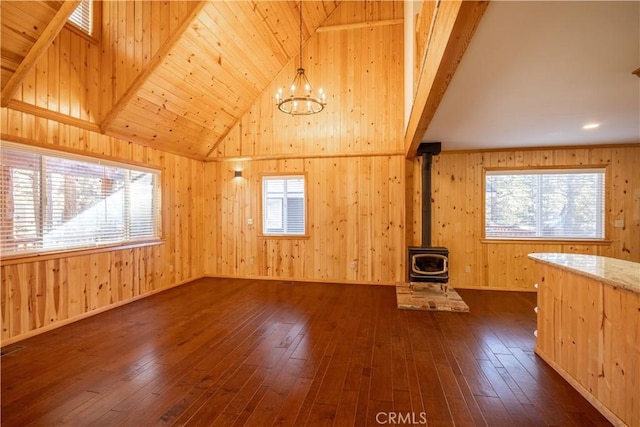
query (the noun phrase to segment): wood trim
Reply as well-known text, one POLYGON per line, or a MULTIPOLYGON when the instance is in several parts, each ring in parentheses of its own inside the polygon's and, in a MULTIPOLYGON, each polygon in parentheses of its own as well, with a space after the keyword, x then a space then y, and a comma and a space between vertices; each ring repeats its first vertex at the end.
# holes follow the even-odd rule
POLYGON ((345 24, 341 25, 323 26, 317 28, 315 32, 321 32, 340 31, 365 28, 370 28, 380 26, 394 25, 403 24, 405 19, 400 18, 398 19, 393 19, 377 21, 369 21, 357 23, 345 24))
POLYGON ((49 110, 45 108, 26 103, 22 101, 14 99, 10 99, 5 107, 7 108, 29 114, 46 119, 53 120, 60 123, 66 124, 94 132, 100 132, 100 128, 98 124, 66 115, 61 113, 49 110))
MULTIPOLYGON (((131 140, 131 135, 126 135, 119 132, 111 130, 107 130, 104 135, 125 141, 131 143, 143 146, 152 149, 160 151, 169 153, 170 152, 157 147, 153 142, 149 142, 141 139, 131 140)), ((205 161, 205 157, 192 155, 188 156, 184 153, 179 153, 171 152, 171 154, 181 157, 187 158, 192 160, 205 161)), ((102 133, 102 131, 99 132, 102 133)))
POLYGON ((257 240, 308 240, 312 237, 307 233, 303 235, 292 235, 280 234, 274 235, 264 234, 259 230, 256 236, 257 240))
POLYGON ((71 257, 88 255, 105 252, 112 252, 140 247, 155 246, 165 244, 166 240, 154 240, 152 241, 134 242, 130 243, 96 247, 97 248, 87 248, 64 250, 51 252, 35 253, 20 255, 16 255, 4 256, 0 261, 0 266, 12 265, 31 262, 44 261, 52 259, 66 258, 71 257))
POLYGON ((299 172, 277 172, 261 173, 259 176, 258 188, 259 186, 259 208, 257 226, 257 238, 263 240, 273 239, 274 240, 308 240, 310 237, 310 231, 309 214, 312 202, 309 196, 308 183, 309 179, 307 171, 301 171, 299 172), (300 175, 304 178, 305 221, 305 233, 301 235, 289 235, 285 234, 269 235, 263 233, 263 208, 264 190, 263 185, 265 177, 299 177, 300 175))
POLYGON ((1 92, 1 99, 0 104, 4 107, 13 96, 30 70, 35 66, 38 61, 47 50, 64 26, 68 18, 80 2, 80 0, 64 1, 52 19, 26 55, 1 92))
POLYGON ((578 392, 604 416, 608 420, 616 427, 626 427, 627 425, 601 402, 597 399, 583 386, 568 373, 557 363, 549 356, 539 349, 537 345, 534 349, 535 354, 545 361, 549 365, 578 392))
MULTIPOLYGON (((594 164, 592 165, 526 166, 482 167, 482 181, 483 187, 486 183, 487 172, 496 171, 512 171, 565 170, 603 169, 605 174, 604 217, 604 238, 611 237, 611 230, 609 218, 611 204, 609 187, 610 177, 610 169, 608 164, 594 164)), ((510 238, 496 238, 494 239, 486 237, 486 196, 485 191, 481 191, 481 204, 482 238, 480 238, 480 243, 485 244, 512 244, 545 245, 553 244, 566 245, 589 246, 609 246, 614 243, 612 240, 602 239, 603 240, 591 239, 557 239, 535 238, 526 239, 520 238, 508 239, 510 238)))
POLYGON ((152 169, 162 172, 164 168, 147 163, 119 157, 107 155, 95 152, 71 148, 65 146, 39 142, 30 139, 2 133, 0 133, 0 140, 8 142, 12 142, 50 150, 57 151, 87 157, 106 160, 114 162, 152 169))
POLYGON ((536 289, 512 288, 499 287, 491 286, 475 286, 461 285, 457 285, 453 287, 449 284, 449 288, 459 289, 472 290, 495 291, 517 292, 536 293, 536 289))
MULTIPOLYGON (((210 157, 217 149, 220 145, 230 133, 234 126, 232 125, 222 134, 203 158, 203 161, 210 161, 210 157)), ((241 117, 237 120, 240 131, 242 130, 242 116, 247 113, 245 111, 242 115, 238 116, 241 117)), ((262 92, 259 96, 262 97, 262 92)))
POLYGON ((504 152, 538 151, 543 150, 566 150, 589 149, 600 149, 621 148, 640 147, 640 142, 635 142, 631 143, 600 144, 586 145, 572 145, 544 146, 522 147, 496 148, 483 148, 463 150, 444 150, 439 154, 468 154, 481 153, 504 152))
POLYGON ((237 279, 264 280, 297 283, 318 283, 356 285, 392 286, 398 285, 398 283, 382 282, 362 281, 352 280, 354 281, 346 280, 334 280, 336 279, 329 280, 309 278, 291 277, 271 277, 263 276, 241 275, 228 275, 206 274, 202 277, 211 278, 237 279))
POLYGON ((102 26, 103 0, 93 0, 93 34, 89 35, 81 28, 74 23, 69 21, 67 21, 64 27, 69 30, 82 37, 95 45, 99 45, 101 42, 102 26))
POLYGON ((517 244, 540 245, 551 245, 549 244, 557 245, 576 245, 593 246, 600 245, 605 246, 613 244, 612 240, 575 240, 567 239, 568 240, 557 239, 491 239, 483 238, 479 241, 484 244, 517 244))
POLYGON ((578 165, 557 165, 526 166, 516 166, 512 167, 508 166, 500 167, 483 167, 484 172, 501 171, 527 171, 550 170, 558 170, 562 171, 571 170, 606 169, 608 168, 609 164, 582 164, 578 165))
POLYGON ((12 338, 5 339, 1 342, 2 347, 16 343, 24 340, 61 327, 87 318, 130 303, 156 294, 192 282, 201 278, 200 276, 195 278, 190 278, 176 283, 167 287, 153 290, 143 294, 135 296, 126 300, 120 301, 107 306, 103 307, 66 319, 58 321, 55 323, 47 325, 12 338))
MULTIPOLYGON (((204 7, 209 2, 200 0, 180 25, 169 37, 163 45, 151 59, 144 69, 136 78, 104 118, 101 125, 101 132, 106 134, 110 126, 120 113, 135 96, 138 91, 153 73, 179 41, 184 33, 188 30, 192 23, 200 13, 204 7)), ((196 160, 202 160, 201 158, 196 160)))
POLYGON ((442 1, 437 9, 431 38, 427 43, 427 47, 418 80, 416 93, 405 135, 405 150, 407 158, 413 158, 425 132, 434 116, 438 106, 475 31, 489 3, 488 1, 458 1, 442 1))
POLYGON ((304 154, 297 153, 293 154, 267 155, 232 157, 205 158, 204 162, 231 162, 254 161, 279 160, 305 159, 326 158, 339 158, 362 157, 384 157, 404 155, 406 154, 402 151, 391 151, 387 152, 373 152, 351 153, 326 153, 304 154))

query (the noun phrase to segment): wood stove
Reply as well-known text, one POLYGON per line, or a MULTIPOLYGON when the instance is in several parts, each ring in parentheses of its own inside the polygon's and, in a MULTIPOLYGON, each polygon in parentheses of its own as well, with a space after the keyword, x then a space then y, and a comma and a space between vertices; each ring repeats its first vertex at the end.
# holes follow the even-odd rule
POLYGON ((447 248, 441 247, 408 247, 409 282, 426 282, 447 283, 449 275, 449 252, 447 248))
POLYGON ((441 150, 441 143, 421 143, 416 153, 422 156, 422 242, 420 247, 408 247, 408 256, 407 260, 408 280, 411 283, 417 282, 438 283, 442 285, 445 292, 449 277, 449 252, 446 247, 431 247, 431 174, 432 156, 439 154, 441 150))

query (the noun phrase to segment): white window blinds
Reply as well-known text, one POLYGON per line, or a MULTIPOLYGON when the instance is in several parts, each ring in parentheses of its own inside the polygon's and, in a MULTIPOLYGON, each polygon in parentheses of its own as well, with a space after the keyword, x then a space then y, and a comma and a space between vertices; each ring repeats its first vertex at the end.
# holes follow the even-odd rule
POLYGON ((485 232, 487 238, 538 239, 604 239, 605 205, 605 168, 596 169, 569 169, 506 171, 486 171, 485 194, 485 232))
POLYGON ((0 229, 1 252, 3 256, 72 249, 87 248, 160 238, 160 171, 73 155, 2 142, 1 154, 0 201, 2 203, 0 229))
POLYGON ((263 218, 262 222, 264 235, 304 235, 306 230, 305 221, 305 181, 304 176, 283 176, 279 177, 263 177, 263 218))
POLYGON ((94 35, 93 34, 93 0, 82 0, 78 5, 72 14, 69 16, 68 21, 74 24, 85 32, 90 36, 94 35))

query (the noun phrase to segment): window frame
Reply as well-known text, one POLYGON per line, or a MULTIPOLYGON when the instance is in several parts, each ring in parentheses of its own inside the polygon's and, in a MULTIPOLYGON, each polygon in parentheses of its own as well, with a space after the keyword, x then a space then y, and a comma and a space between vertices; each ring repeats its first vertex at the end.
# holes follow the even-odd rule
POLYGON ((258 237, 264 239, 291 239, 295 240, 306 239, 310 238, 309 229, 309 220, 310 200, 308 190, 308 177, 306 172, 288 172, 284 173, 265 173, 261 174, 259 183, 260 187, 259 206, 260 204, 258 227, 258 237), (279 178, 289 179, 299 177, 303 178, 304 182, 304 223, 304 234, 264 233, 264 186, 264 182, 265 178, 279 178))
POLYGON ((483 168, 482 177, 482 200, 480 225, 482 232, 482 238, 480 239, 482 243, 511 243, 542 244, 552 244, 556 243, 563 244, 570 243, 592 245, 608 245, 612 243, 610 239, 611 231, 609 206, 611 206, 610 199, 610 169, 607 164, 594 164, 584 165, 545 166, 507 167, 487 167, 483 168), (487 172, 511 172, 526 174, 526 172, 547 171, 551 173, 556 172, 560 174, 565 171, 588 170, 591 169, 602 169, 604 172, 603 219, 603 238, 537 237, 487 237, 486 232, 486 186, 487 172))
POLYGON ((25 141, 18 142, 3 138, 0 143, 0 148, 13 148, 28 153, 44 156, 54 157, 67 160, 93 163, 98 165, 114 167, 134 171, 155 173, 158 177, 155 193, 158 198, 155 208, 155 223, 156 237, 133 240, 114 242, 97 245, 67 248, 45 249, 34 251, 5 254, 0 257, 0 266, 9 265, 26 262, 34 259, 41 260, 56 259, 71 256, 75 256, 141 247, 165 244, 164 233, 165 227, 163 190, 165 186, 163 169, 138 162, 119 159, 113 159, 106 156, 94 155, 63 147, 59 149, 52 149, 36 143, 30 143, 25 141))

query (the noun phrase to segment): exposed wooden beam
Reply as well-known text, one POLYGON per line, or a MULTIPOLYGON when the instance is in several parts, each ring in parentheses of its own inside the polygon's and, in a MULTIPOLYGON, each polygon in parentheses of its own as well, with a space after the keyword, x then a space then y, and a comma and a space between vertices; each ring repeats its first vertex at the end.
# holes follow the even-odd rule
POLYGON ((63 2, 59 9, 24 58, 2 90, 0 97, 0 104, 4 107, 13 96, 27 74, 31 70, 46 51, 62 29, 70 16, 80 2, 80 0, 70 0, 63 2))
POLYGON ((13 99, 10 99, 6 107, 11 109, 43 118, 85 129, 94 132, 100 132, 100 128, 98 124, 66 115, 37 106, 13 99))
POLYGON ((441 1, 437 9, 434 23, 430 38, 427 42, 426 54, 418 78, 418 82, 415 96, 405 135, 405 148, 407 158, 413 158, 425 132, 434 115, 441 100, 489 2, 485 1, 441 1))
MULTIPOLYGON (((233 129, 233 125, 232 125, 221 135, 209 150, 206 155, 204 159, 209 159, 212 154, 214 154, 220 144, 224 141, 227 136, 231 131, 233 129)), ((242 127, 241 122, 241 118, 239 119, 240 123, 239 124, 240 128, 242 127)))
POLYGON ((159 66, 189 28, 200 13, 208 1, 199 1, 177 29, 172 33, 144 69, 135 79, 116 103, 106 115, 101 124, 101 131, 106 134, 110 126, 120 113, 136 95, 138 91, 159 66))
POLYGON ((354 29, 367 28, 379 26, 393 25, 402 24, 404 21, 404 19, 400 18, 398 19, 393 19, 376 21, 372 21, 339 25, 325 26, 318 27, 315 32, 341 31, 354 29))
POLYGON ((367 152, 341 153, 322 153, 304 154, 300 153, 284 154, 240 156, 232 157, 208 157, 203 160, 206 162, 231 162, 254 161, 279 160, 300 159, 315 159, 338 158, 365 157, 387 157, 404 155, 404 151, 399 150, 393 151, 367 152))
POLYGON ((171 150, 170 143, 161 144, 138 137, 134 135, 123 133, 116 129, 117 130, 111 130, 104 135, 153 149, 169 153, 169 152, 175 155, 199 161, 204 161, 207 159, 203 156, 199 155, 183 150, 177 150, 175 149, 171 150))

